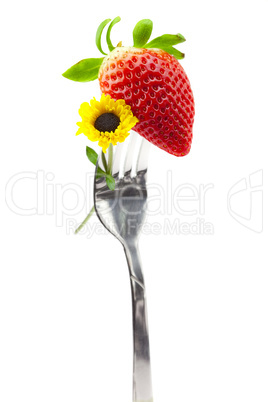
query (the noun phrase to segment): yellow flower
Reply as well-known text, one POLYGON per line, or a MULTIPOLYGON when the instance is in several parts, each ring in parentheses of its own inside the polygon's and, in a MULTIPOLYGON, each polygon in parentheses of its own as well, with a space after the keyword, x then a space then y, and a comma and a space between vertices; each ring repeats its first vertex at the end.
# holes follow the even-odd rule
POLYGON ((130 106, 126 105, 125 101, 121 99, 116 101, 112 99, 109 95, 102 94, 100 101, 97 101, 94 97, 89 103, 85 102, 81 104, 79 111, 82 121, 77 123, 79 127, 76 135, 83 133, 92 141, 98 141, 98 145, 102 147, 104 154, 111 142, 114 146, 119 142, 123 142, 129 134, 130 129, 134 127, 138 120, 131 111, 130 106))

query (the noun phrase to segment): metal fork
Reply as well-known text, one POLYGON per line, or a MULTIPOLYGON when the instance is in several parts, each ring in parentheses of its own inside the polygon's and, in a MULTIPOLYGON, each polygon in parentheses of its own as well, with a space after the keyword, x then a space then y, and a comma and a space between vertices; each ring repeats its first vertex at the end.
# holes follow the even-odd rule
MULTIPOLYGON (((115 190, 110 190, 107 185, 104 177, 97 178, 95 174, 94 187, 94 201, 96 214, 105 228, 117 238, 123 246, 128 264, 130 278, 132 298, 133 328, 133 402, 153 402, 149 342, 145 285, 138 248, 138 239, 146 214, 147 193, 146 184, 147 175, 148 155, 150 144, 147 140, 142 139, 136 164, 134 164, 134 151, 137 134, 132 131, 129 144, 123 165, 123 173, 121 171, 123 144, 118 144, 113 162, 112 173, 115 180, 115 190)), ((103 169, 103 165, 102 158, 99 158, 97 165, 103 169)))

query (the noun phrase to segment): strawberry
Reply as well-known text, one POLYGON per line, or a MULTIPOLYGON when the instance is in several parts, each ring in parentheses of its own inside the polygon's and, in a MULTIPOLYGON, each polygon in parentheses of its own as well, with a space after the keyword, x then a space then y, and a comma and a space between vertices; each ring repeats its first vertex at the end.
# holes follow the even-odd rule
MULTIPOLYGON (((181 59, 185 56, 172 46, 186 40, 182 35, 163 35, 148 43, 152 29, 152 22, 148 20, 141 20, 135 27, 133 33, 134 47, 123 47, 121 41, 115 48, 110 41, 110 32, 114 24, 120 21, 119 16, 110 23, 106 38, 110 53, 103 58, 97 59, 87 59, 80 62, 67 71, 63 76, 78 81, 89 81, 98 77, 100 86, 102 92, 111 96, 114 100, 123 99, 131 107, 133 114, 140 120, 133 129, 150 142, 169 153, 178 156, 183 156, 189 153, 191 147, 193 126, 195 110, 193 95, 188 77, 177 59, 181 59), (91 71, 90 75, 86 70, 91 71)), ((96 43, 99 50, 105 55, 101 47, 100 40, 103 29, 110 20, 106 20, 99 26, 96 37, 96 43)))
POLYGON ((192 139, 192 132, 194 117, 194 100, 189 81, 182 67, 174 57, 161 49, 142 49, 131 47, 116 47, 104 60, 99 71, 99 79, 101 91, 115 99, 124 99, 127 104, 131 106, 132 112, 139 120, 133 129, 155 145, 164 150, 176 156, 186 155, 190 150, 192 139))

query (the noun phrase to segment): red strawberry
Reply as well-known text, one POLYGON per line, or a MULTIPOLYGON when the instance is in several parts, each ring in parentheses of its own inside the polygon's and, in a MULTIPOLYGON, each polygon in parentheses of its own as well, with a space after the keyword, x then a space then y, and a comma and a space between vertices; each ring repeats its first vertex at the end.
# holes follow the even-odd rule
POLYGON ((131 47, 116 47, 104 60, 99 71, 99 79, 101 91, 115 99, 124 99, 127 104, 131 106, 132 112, 140 120, 133 129, 155 145, 164 150, 176 156, 183 156, 189 153, 192 140, 192 133, 194 118, 194 102, 193 95, 188 78, 179 62, 171 55, 161 49, 142 49, 131 47))
MULTIPOLYGON (((193 95, 188 77, 177 59, 181 59, 185 56, 172 46, 185 41, 183 35, 162 35, 148 43, 152 30, 152 20, 142 20, 138 22, 133 31, 134 47, 122 47, 121 42, 115 47, 111 44, 110 33, 113 26, 120 21, 120 17, 116 17, 109 25, 106 38, 110 53, 104 58, 83 60, 72 67, 63 74, 67 78, 81 82, 92 81, 98 77, 102 93, 108 94, 115 100, 124 99, 127 104, 131 106, 132 112, 140 120, 133 129, 155 145, 171 154, 178 156, 183 156, 189 153, 191 147, 193 126, 195 110, 193 95)), ((105 54, 101 46, 101 37, 104 27, 112 20, 107 20, 102 22, 98 28, 96 36, 96 44, 101 53, 105 54)))

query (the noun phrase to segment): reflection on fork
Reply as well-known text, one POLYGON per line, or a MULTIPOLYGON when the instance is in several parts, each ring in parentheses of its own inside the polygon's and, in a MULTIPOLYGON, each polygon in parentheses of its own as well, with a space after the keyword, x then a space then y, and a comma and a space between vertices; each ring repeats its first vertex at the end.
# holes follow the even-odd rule
MULTIPOLYGON (((112 174, 115 180, 115 190, 110 190, 106 183, 105 177, 95 178, 94 183, 94 201, 96 213, 104 227, 120 241, 124 248, 128 264, 132 294, 133 325, 133 402, 153 402, 152 389, 149 341, 145 285, 138 248, 138 238, 146 216, 147 191, 146 186, 147 174, 148 156, 150 144, 147 140, 142 139, 139 149, 137 162, 134 164, 135 156, 135 145, 137 138, 137 134, 132 132, 129 145, 125 157, 123 157, 123 144, 117 145, 116 153, 113 161, 112 174)), ((103 168, 102 161, 100 157, 97 166, 103 168)))

